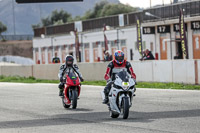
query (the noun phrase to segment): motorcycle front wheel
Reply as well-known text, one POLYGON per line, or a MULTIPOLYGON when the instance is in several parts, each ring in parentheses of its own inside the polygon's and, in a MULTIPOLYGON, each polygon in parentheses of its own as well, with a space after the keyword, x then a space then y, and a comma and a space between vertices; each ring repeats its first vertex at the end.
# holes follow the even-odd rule
POLYGON ((124 97, 122 103, 123 115, 123 119, 127 119, 129 115, 129 102, 128 98, 124 97))
POLYGON ((76 89, 73 89, 72 92, 72 108, 75 109, 76 109, 77 105, 77 103, 78 93, 76 89))

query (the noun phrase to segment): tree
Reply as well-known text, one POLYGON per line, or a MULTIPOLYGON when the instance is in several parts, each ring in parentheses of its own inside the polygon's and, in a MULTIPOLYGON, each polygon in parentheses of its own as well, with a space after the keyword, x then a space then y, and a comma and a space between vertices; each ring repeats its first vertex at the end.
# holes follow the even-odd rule
POLYGON ((55 22, 54 25, 60 25, 64 24, 63 20, 59 20, 55 22))
POLYGON ((51 21, 49 16, 45 18, 42 18, 41 23, 42 21, 42 26, 48 26, 53 24, 51 21))
POLYGON ((63 24, 69 22, 73 21, 72 20, 72 18, 71 14, 70 14, 62 9, 62 10, 59 11, 57 10, 52 11, 51 15, 47 16, 46 18, 42 18, 41 23, 43 24, 40 24, 32 25, 32 28, 36 28, 44 26, 48 26, 53 25, 63 24))
POLYGON ((50 19, 52 24, 57 23, 55 22, 62 21, 64 23, 66 23, 72 21, 72 17, 71 14, 68 13, 63 10, 60 10, 59 13, 56 9, 55 11, 53 11, 50 19))
POLYGON ((36 25, 32 25, 32 29, 38 28, 41 27, 41 24, 34 24, 36 25))
POLYGON ((72 20, 75 21, 81 21, 82 19, 82 17, 80 16, 74 16, 76 17, 72 20))
POLYGON ((7 31, 7 26, 5 25, 1 22, 0 23, 0 35, 2 39, 2 40, 6 40, 5 39, 2 34, 3 32, 7 31))
POLYGON ((116 4, 109 3, 108 1, 101 1, 101 2, 96 4, 93 10, 88 10, 82 18, 83 20, 95 18, 108 16, 113 15, 128 13, 137 11, 138 9, 139 11, 139 8, 135 8, 129 5, 125 5, 120 3, 116 4))
POLYGON ((134 8, 128 5, 125 5, 120 3, 118 4, 111 4, 105 5, 101 11, 101 12, 100 16, 102 17, 107 16, 114 15, 127 13, 134 12, 138 10, 138 8, 134 8))
POLYGON ((98 3, 97 3, 93 9, 94 10, 88 10, 83 17, 84 20, 88 19, 102 17, 100 15, 102 10, 104 7, 105 6, 109 4, 109 2, 107 1, 102 1, 98 3))

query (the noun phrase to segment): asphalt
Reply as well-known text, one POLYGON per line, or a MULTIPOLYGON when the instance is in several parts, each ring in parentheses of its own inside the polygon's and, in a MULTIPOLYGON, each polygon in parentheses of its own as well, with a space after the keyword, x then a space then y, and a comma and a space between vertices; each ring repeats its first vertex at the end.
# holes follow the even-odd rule
POLYGON ((167 132, 196 133, 200 132, 200 91, 170 90, 148 89, 137 89, 136 96, 133 101, 133 105, 130 110, 129 118, 125 120, 120 117, 117 119, 113 119, 109 117, 108 109, 106 105, 101 104, 102 100, 100 94, 103 87, 91 86, 82 86, 81 96, 78 102, 78 107, 76 110, 70 109, 64 109, 62 105, 61 100, 58 96, 58 89, 56 84, 32 84, 10 83, 0 83, 0 133, 59 133, 63 132, 72 133, 130 133, 160 133, 167 132))

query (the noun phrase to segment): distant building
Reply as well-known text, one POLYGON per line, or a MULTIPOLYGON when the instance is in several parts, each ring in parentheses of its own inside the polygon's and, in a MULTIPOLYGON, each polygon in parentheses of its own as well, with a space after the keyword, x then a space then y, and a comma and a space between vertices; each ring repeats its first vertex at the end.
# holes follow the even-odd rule
POLYGON ((173 3, 178 3, 178 0, 174 0, 173 3))
POLYGON ((79 40, 82 45, 80 46, 81 60, 83 62, 97 62, 104 59, 104 46, 103 25, 105 24, 111 27, 110 30, 105 32, 107 36, 108 42, 109 53, 113 54, 117 49, 121 49, 125 54, 125 58, 129 60, 139 60, 141 56, 138 52, 136 42, 137 42, 136 23, 136 16, 141 19, 142 25, 142 30, 143 48, 151 50, 153 54, 157 56, 159 60, 165 60, 174 59, 174 57, 178 55, 182 55, 182 49, 180 41, 179 26, 179 11, 180 7, 188 7, 184 9, 186 28, 187 26, 187 35, 188 47, 189 59, 200 59, 200 1, 187 1, 165 6, 161 6, 144 10, 139 12, 100 18, 78 22, 55 26, 51 26, 34 29, 33 50, 33 57, 35 62, 41 61, 42 64, 47 64, 51 63, 52 57, 56 53, 63 63, 66 55, 67 54, 71 54, 75 56, 76 49, 75 48, 75 36, 69 33, 77 28, 79 32, 79 40), (158 17, 147 16, 145 12, 148 12, 158 17), (41 34, 45 34, 45 38, 41 38, 41 34), (117 36, 119 40, 117 44, 117 36))

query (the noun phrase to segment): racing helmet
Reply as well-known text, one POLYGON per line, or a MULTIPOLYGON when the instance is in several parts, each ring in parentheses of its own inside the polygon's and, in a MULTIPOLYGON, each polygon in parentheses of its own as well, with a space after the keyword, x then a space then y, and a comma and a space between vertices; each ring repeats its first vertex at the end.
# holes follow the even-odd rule
POLYGON ((119 50, 118 50, 116 51, 115 52, 114 57, 114 61, 118 64, 120 65, 123 64, 124 60, 124 55, 123 51, 119 50))
POLYGON ((66 66, 73 66, 74 58, 72 55, 67 55, 65 61, 66 66))

